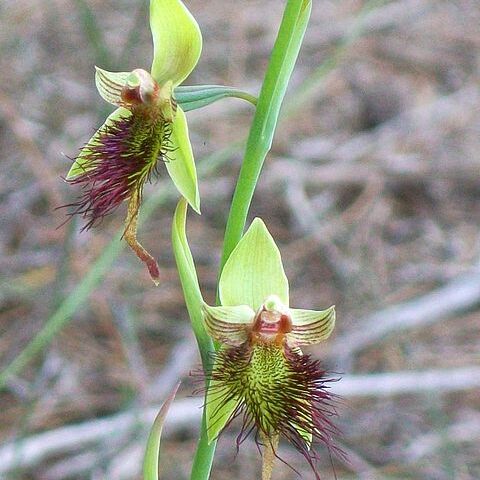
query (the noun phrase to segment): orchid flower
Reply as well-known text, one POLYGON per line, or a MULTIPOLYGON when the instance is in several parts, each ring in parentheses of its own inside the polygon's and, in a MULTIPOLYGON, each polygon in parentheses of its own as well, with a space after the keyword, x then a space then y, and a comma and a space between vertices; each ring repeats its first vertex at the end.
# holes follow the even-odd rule
POLYGON ((221 345, 214 358, 214 364, 208 376, 210 382, 206 399, 207 425, 209 440, 213 441, 230 421, 239 415, 243 415, 243 427, 237 441, 238 445, 254 430, 257 434, 256 439, 264 443, 264 478, 269 478, 279 436, 283 435, 304 455, 313 467, 315 456, 310 447, 312 440, 318 440, 334 451, 338 451, 333 439, 337 431, 330 418, 336 414, 333 402, 333 395, 328 392, 329 379, 320 362, 303 353, 300 347, 316 344, 327 339, 335 326, 335 311, 333 306, 320 311, 289 308, 289 288, 278 249, 261 219, 255 219, 247 232, 232 253, 224 267, 219 282, 219 295, 221 306, 203 305, 204 322, 208 333, 221 345))
POLYGON ((162 161, 179 193, 184 196, 195 211, 200 212, 200 203, 196 170, 184 112, 173 96, 175 88, 183 82, 197 64, 202 48, 202 37, 197 22, 180 0, 150 0, 150 25, 153 38, 154 56, 150 73, 142 69, 136 69, 130 72, 109 72, 97 67, 95 78, 98 91, 103 99, 118 108, 111 114, 82 150, 74 162, 66 178, 67 183, 82 186, 82 196, 74 203, 72 215, 79 214, 88 221, 83 229, 88 229, 99 223, 105 216, 113 212, 124 201, 128 202, 124 238, 136 254, 146 265, 154 282, 158 285, 159 271, 157 262, 142 246, 137 239, 137 221, 141 204, 144 184, 156 176, 162 161))

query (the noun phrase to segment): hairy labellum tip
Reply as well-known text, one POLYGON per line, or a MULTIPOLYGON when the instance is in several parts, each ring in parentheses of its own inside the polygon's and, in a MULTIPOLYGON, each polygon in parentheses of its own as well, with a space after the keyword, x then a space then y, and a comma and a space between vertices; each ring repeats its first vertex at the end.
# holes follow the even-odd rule
MULTIPOLYGON (((224 405, 236 398, 240 399, 228 422, 239 416, 243 418, 243 425, 237 440, 239 446, 251 432, 256 432, 256 438, 273 438, 278 435, 286 437, 293 446, 303 454, 316 473, 315 462, 318 456, 310 446, 312 440, 324 444, 330 452, 342 456, 342 451, 335 444, 335 437, 340 433, 332 422, 332 417, 336 416, 335 396, 329 392, 329 383, 334 380, 328 376, 319 361, 314 360, 308 355, 303 355, 291 349, 285 344, 281 346, 274 343, 261 343, 251 344, 247 341, 240 346, 228 347, 217 352, 214 366, 209 376, 212 385, 208 391, 207 400, 223 398, 216 410, 220 414, 224 405)), ((217 420, 215 410, 208 421, 214 425, 217 420)))
POLYGON ((132 113, 127 116, 114 120, 100 129, 96 135, 82 151, 76 162, 83 172, 67 181, 69 184, 82 186, 83 193, 77 201, 65 206, 74 208, 70 215, 80 215, 88 220, 83 229, 88 229, 100 223, 103 218, 111 213, 124 201, 130 198, 135 191, 141 199, 144 183, 151 180, 152 176, 156 175, 158 160, 167 158, 168 154, 172 149, 170 139, 171 127, 162 120, 153 120, 147 116, 132 113))

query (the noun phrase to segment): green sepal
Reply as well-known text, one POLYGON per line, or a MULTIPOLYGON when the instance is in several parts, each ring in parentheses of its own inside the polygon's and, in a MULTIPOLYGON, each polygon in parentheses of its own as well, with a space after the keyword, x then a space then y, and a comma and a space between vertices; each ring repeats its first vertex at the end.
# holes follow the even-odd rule
POLYGON ((280 252, 264 223, 260 218, 256 218, 231 254, 223 269, 219 283, 219 293, 220 303, 225 306, 247 305, 256 311, 270 295, 277 295, 282 303, 288 308, 289 302, 289 290, 288 281, 283 268, 280 252))
POLYGON ((187 122, 184 112, 181 108, 177 108, 175 119, 172 126, 172 133, 170 137, 172 148, 168 155, 168 159, 165 164, 169 174, 178 191, 183 195, 194 210, 200 214, 200 200, 196 168, 194 161, 192 149, 189 138, 187 122))
POLYGON ((300 346, 316 344, 328 338, 331 334, 335 326, 335 306, 322 311, 295 309, 290 309, 290 313, 292 320, 292 331, 288 334, 294 340, 296 345, 300 346))
MULTIPOLYGON (((227 387, 221 387, 218 382, 212 379, 207 390, 205 410, 206 416, 207 438, 209 444, 216 440, 219 435, 223 430, 241 401, 240 397, 232 398, 225 398, 230 394, 227 387)), ((215 375, 216 363, 213 367, 212 377, 215 375)))
POLYGON ((89 170, 84 167, 85 162, 88 160, 87 157, 90 147, 95 144, 99 136, 114 120, 118 120, 121 118, 125 118, 131 115, 130 111, 122 107, 120 107, 113 112, 109 115, 104 123, 96 132, 82 149, 72 165, 66 177, 67 181, 87 172, 89 170))
POLYGON ((198 62, 202 47, 202 36, 197 22, 185 6, 180 0, 150 0, 150 25, 152 33, 154 48, 154 55, 151 72, 156 81, 161 85, 167 81, 171 80, 174 87, 180 84, 190 73, 198 62))
POLYGON ((152 426, 147 442, 143 465, 143 476, 144 480, 159 480, 159 458, 160 454, 159 452, 162 429, 169 409, 174 399, 180 385, 180 381, 174 388, 161 407, 159 412, 156 417, 152 426))
POLYGON ((196 86, 180 86, 175 89, 174 95, 177 102, 182 108, 185 111, 189 111, 202 108, 224 98, 233 97, 242 99, 247 101, 256 106, 257 98, 248 93, 238 89, 231 87, 216 85, 198 85, 196 86))

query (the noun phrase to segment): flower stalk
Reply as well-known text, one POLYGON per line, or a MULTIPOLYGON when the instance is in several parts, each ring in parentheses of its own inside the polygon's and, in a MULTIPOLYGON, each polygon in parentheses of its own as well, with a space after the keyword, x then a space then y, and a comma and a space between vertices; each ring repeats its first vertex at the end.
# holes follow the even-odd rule
POLYGON ((263 436, 262 440, 264 443, 264 450, 262 458, 262 480, 270 480, 272 475, 273 469, 274 464, 276 456, 276 451, 278 447, 279 439, 279 435, 276 435, 270 438, 263 436))
POLYGON ((249 133, 244 157, 231 204, 226 226, 220 267, 221 271, 231 253, 241 238, 244 230, 252 198, 267 154, 271 147, 278 118, 288 84, 296 62, 303 40, 310 16, 312 4, 311 0, 287 0, 282 19, 258 99, 255 113, 249 133))
MULTIPOLYGON (((231 205, 226 227, 220 270, 222 270, 228 258, 242 236, 252 198, 266 155, 270 149, 282 102, 300 49, 311 12, 311 0, 288 0, 285 9, 258 99, 255 113, 248 139, 244 158, 231 205)), ((209 437, 209 441, 205 441, 209 436, 207 429, 204 409, 204 418, 202 419, 201 438, 198 444, 190 479, 195 480, 208 480, 217 440, 209 437)), ((274 455, 271 451, 271 459, 267 461, 273 467, 274 455)), ((271 467, 266 466, 266 472, 271 467)), ((206 352, 202 352, 203 358, 206 352)))

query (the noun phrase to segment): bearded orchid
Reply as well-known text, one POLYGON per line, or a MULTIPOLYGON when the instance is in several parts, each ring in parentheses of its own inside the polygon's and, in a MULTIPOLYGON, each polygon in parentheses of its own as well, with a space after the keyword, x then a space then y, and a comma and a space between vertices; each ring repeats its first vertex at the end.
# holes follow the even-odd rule
POLYGON ((320 311, 289 308, 289 288, 278 249, 261 219, 255 219, 249 229, 230 256, 222 272, 219 283, 220 306, 203 305, 203 313, 206 330, 221 345, 214 357, 214 364, 207 376, 210 382, 206 398, 207 430, 210 442, 237 416, 243 416, 243 427, 237 440, 238 445, 254 430, 257 440, 264 445, 263 479, 270 478, 276 448, 280 435, 286 437, 307 459, 314 469, 315 452, 310 448, 312 440, 320 441, 333 451, 339 451, 334 442, 337 431, 331 420, 335 415, 334 396, 327 391, 331 379, 318 361, 303 353, 300 347, 316 344, 329 338, 335 324, 335 307, 320 311))
POLYGON ((200 202, 196 170, 184 111, 202 107, 219 99, 231 96, 241 97, 255 104, 255 98, 234 88, 218 86, 179 87, 196 65, 202 49, 202 37, 197 22, 180 0, 150 0, 150 25, 153 38, 154 56, 150 73, 142 69, 136 69, 130 72, 109 72, 96 67, 95 81, 99 93, 104 100, 117 107, 86 145, 75 160, 66 178, 67 183, 82 186, 82 194, 77 201, 67 206, 72 208, 70 215, 79 214, 87 220, 84 229, 88 229, 98 224, 124 201, 128 202, 124 238, 139 258, 145 263, 154 282, 158 285, 159 269, 156 261, 137 240, 137 222, 145 183, 156 177, 159 171, 160 163, 164 163, 175 186, 196 212, 200 214, 200 202))

